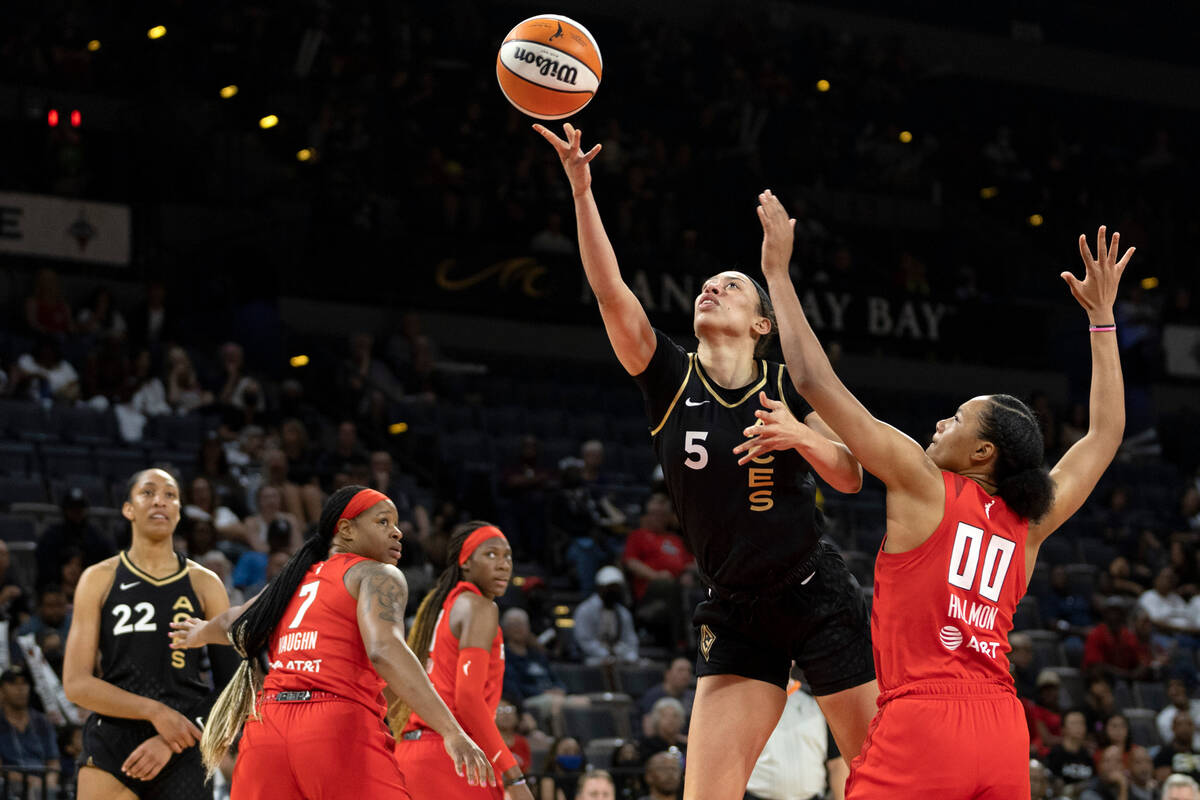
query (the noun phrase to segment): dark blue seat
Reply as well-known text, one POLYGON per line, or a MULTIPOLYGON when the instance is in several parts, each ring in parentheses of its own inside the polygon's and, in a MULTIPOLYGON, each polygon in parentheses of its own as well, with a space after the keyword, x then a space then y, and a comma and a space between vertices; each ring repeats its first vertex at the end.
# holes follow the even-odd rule
POLYGON ((94 474, 98 472, 97 468, 89 448, 85 446, 63 444, 47 443, 40 446, 41 458, 45 474, 52 478, 59 478, 71 474, 94 474))

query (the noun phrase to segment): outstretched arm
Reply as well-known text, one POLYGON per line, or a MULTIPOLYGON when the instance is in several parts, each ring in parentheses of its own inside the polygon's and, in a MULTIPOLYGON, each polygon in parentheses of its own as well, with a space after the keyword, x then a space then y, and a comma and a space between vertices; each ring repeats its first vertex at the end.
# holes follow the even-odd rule
MULTIPOLYGON (((758 214, 764 230, 762 265, 776 313, 781 344, 789 372, 795 386, 822 419, 841 439, 866 470, 880 478, 892 492, 898 491, 937 510, 934 527, 941 516, 941 499, 944 493, 939 471, 917 443, 895 428, 875 418, 840 381, 807 320, 788 273, 794 220, 790 220, 778 199, 768 189, 759 196, 758 214)), ((893 501, 905 499, 889 492, 889 520, 893 517, 893 501)), ((927 530, 914 532, 924 536, 933 530, 927 530)))
POLYGON ((1072 515, 1084 502, 1115 455, 1122 441, 1125 421, 1123 381, 1115 329, 1113 309, 1121 276, 1136 248, 1130 248, 1118 259, 1120 233, 1113 233, 1111 247, 1106 240, 1106 227, 1100 226, 1097 236, 1097 252, 1094 258, 1084 235, 1079 237, 1079 248, 1085 269, 1085 278, 1081 281, 1068 271, 1061 274, 1075 298, 1087 313, 1090 329, 1091 345, 1092 372, 1089 403, 1089 428, 1087 434, 1068 450, 1050 472, 1055 488, 1055 496, 1049 512, 1029 529, 1031 537, 1039 544, 1072 515))
POLYGON ((358 587, 357 608, 358 625, 368 657, 378 673, 393 691, 443 738, 445 749, 454 761, 456 773, 466 776, 470 785, 496 785, 495 775, 485 755, 467 736, 434 688, 425 671, 404 639, 404 616, 408 592, 403 574, 394 565, 370 564, 365 567, 358 587))
POLYGON ((591 190, 590 162, 600 151, 601 145, 597 144, 585 154, 581 149, 581 131, 566 123, 564 127, 566 142, 541 125, 533 125, 534 130, 554 146, 570 182, 574 199, 581 257, 588 282, 597 299, 604 324, 617 358, 630 375, 638 375, 647 368, 656 346, 656 338, 641 303, 622 279, 615 253, 607 236, 591 190))
POLYGON ((761 390, 758 398, 763 408, 755 412, 758 422, 742 432, 748 439, 734 448, 733 452, 741 455, 737 464, 745 465, 762 454, 771 451, 796 450, 833 489, 848 494, 858 493, 862 486, 862 467, 850 451, 816 413, 809 413, 803 423, 796 419, 784 402, 771 399, 761 390))
POLYGON ((170 622, 170 649, 187 649, 200 647, 206 645, 231 645, 228 635, 231 625, 261 596, 263 589, 256 595, 240 605, 229 607, 209 620, 189 618, 179 622, 170 622))

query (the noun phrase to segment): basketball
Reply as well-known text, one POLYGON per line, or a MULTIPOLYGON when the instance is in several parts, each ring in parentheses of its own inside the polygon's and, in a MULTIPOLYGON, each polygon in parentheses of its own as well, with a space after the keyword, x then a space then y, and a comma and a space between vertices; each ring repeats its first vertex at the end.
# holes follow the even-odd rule
POLYGON ((498 81, 505 96, 513 105, 527 115, 544 120, 556 120, 570 116, 585 107, 595 94, 601 78, 602 59, 595 39, 585 27, 564 16, 547 14, 526 19, 514 27, 506 36, 497 55, 496 68, 498 81))

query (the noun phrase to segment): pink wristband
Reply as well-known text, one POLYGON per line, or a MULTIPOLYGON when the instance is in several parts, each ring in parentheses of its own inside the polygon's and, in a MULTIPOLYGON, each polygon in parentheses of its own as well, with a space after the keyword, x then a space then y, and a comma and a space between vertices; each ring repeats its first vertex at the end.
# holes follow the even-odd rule
POLYGON ((1089 326, 1089 332, 1093 333, 1102 332, 1115 332, 1116 328, 1116 324, 1111 324, 1109 325, 1097 325, 1089 326))

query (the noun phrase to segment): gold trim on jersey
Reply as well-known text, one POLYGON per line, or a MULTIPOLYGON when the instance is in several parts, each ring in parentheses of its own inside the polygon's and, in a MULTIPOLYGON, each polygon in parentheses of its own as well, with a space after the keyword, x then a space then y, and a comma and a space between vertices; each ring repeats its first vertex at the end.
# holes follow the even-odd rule
POLYGON ((663 417, 657 426, 650 431, 652 437, 659 433, 666 423, 685 390, 691 375, 693 368, 695 357, 695 353, 688 353, 689 362, 687 371, 681 384, 663 417))
POLYGON ((119 556, 122 564, 139 578, 154 586, 163 586, 174 582, 187 575, 189 569, 185 559, 180 569, 176 572, 164 578, 156 578, 152 576, 135 566, 127 556, 127 551, 120 551, 119 556))
POLYGON ((745 402, 756 394, 767 382, 767 364, 764 359, 760 365, 760 379, 747 392, 742 398, 733 403, 730 403, 723 399, 710 385, 705 378, 702 366, 696 370, 698 376, 704 387, 712 397, 714 399, 723 406, 727 408, 734 408, 745 402))
MULTIPOLYGON (((785 368, 784 364, 780 364, 777 382, 779 400, 784 404, 793 417, 797 417, 795 413, 788 402, 783 387, 783 379, 785 368)), ((802 422, 804 420, 798 420, 802 422)))

